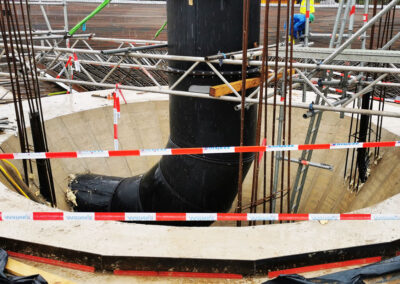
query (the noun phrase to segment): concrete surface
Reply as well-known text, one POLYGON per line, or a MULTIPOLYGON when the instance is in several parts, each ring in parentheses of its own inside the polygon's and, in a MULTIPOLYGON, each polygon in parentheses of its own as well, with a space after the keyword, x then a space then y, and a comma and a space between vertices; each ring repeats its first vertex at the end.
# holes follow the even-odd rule
MULTIPOLYGON (((382 148, 381 153, 382 159, 371 167, 371 175, 358 194, 348 190, 348 183, 343 179, 344 163, 347 150, 315 151, 311 161, 329 164, 334 167, 334 171, 312 168, 310 167, 299 212, 310 213, 346 212, 370 206, 400 192, 400 177, 398 173, 400 169, 400 150, 393 148, 382 148)), ((113 150, 113 134, 112 101, 93 97, 88 93, 43 98, 43 103, 49 147, 50 151, 103 150, 113 150)), ((123 91, 129 103, 121 105, 121 119, 119 123, 120 149, 161 148, 165 147, 169 132, 168 96, 160 94, 143 94, 130 91, 123 91)), ((69 175, 87 172, 125 177, 143 173, 158 161, 160 157, 115 157, 107 159, 57 159, 51 161, 53 171, 59 208, 70 210, 64 198, 69 175)), ((340 119, 338 114, 325 111, 316 143, 334 143, 347 142, 350 117, 340 119)), ((304 111, 294 109, 292 117, 292 144, 303 144, 309 121, 302 118, 304 111)), ((399 140, 400 128, 396 118, 383 118, 384 128, 381 141, 399 140)), ((19 152, 18 139, 11 131, 0 136, 1 149, 6 152, 19 152)), ((252 168, 244 183, 244 204, 250 204, 252 168)), ((0 113, 13 119, 13 105, 9 104, 0 106, 0 113)), ((297 168, 297 164, 291 164, 291 179, 293 183, 297 168)), ((392 104, 385 104, 388 111, 398 111, 399 107, 392 104)), ((299 101, 302 97, 295 92, 294 101, 299 101)), ((272 107, 269 107, 269 124, 272 119, 272 107)), ((109 90, 92 92, 105 95, 109 90)), ((300 152, 292 152, 292 157, 299 157, 300 152)), ((20 169, 22 161, 13 161, 20 169)), ((262 178, 259 179, 259 188, 262 189, 262 178)), ((285 199, 283 208, 287 208, 285 199)), ((271 153, 267 153, 268 160, 271 153)), ((313 99, 310 95, 309 100, 313 99)))
MULTIPOLYGON (((127 256, 253 260, 321 251, 393 241, 400 238, 400 228, 397 221, 333 221, 323 225, 317 221, 250 227, 228 227, 192 228, 134 224, 114 222, 0 222, 1 237, 75 250, 112 256, 119 255, 127 256)), ((400 201, 398 168, 400 155, 398 149, 383 149, 383 159, 374 167, 370 178, 358 195, 347 191, 342 178, 342 167, 345 151, 316 151, 313 160, 334 165, 335 171, 310 170, 309 180, 306 185, 305 197, 301 208, 301 212, 339 212, 350 211, 355 208, 369 206, 392 196, 383 202, 360 211, 371 213, 400 213, 398 205, 400 201)), ((52 151, 112 149, 112 113, 111 102, 101 98, 94 98, 88 93, 47 98, 43 100, 49 144, 52 151)), ((168 96, 156 94, 145 95, 124 91, 129 104, 123 104, 121 110, 121 149, 164 147, 168 134, 168 96)), ((88 171, 105 174, 127 176, 144 172, 160 157, 135 158, 91 159, 74 160, 66 159, 52 161, 57 191, 62 208, 69 209, 63 199, 68 175, 88 171)), ((191 279, 126 277, 121 278, 108 274, 91 274, 51 268, 79 283, 105 282, 109 283, 164 282, 194 283, 191 279)), ((337 114, 325 112, 320 133, 317 143, 345 142, 350 118, 339 119, 337 114)), ((47 211, 56 210, 32 202, 9 190, 0 183, 0 195, 1 211, 47 211)), ((293 144, 302 144, 305 136, 303 129, 309 122, 301 118, 303 111, 294 111, 293 128, 293 144)), ((7 152, 18 152, 17 137, 9 132, 0 136, 2 149, 7 152)), ((385 126, 395 132, 399 131, 396 120, 384 119, 385 126)), ((2 105, 0 111, 13 118, 12 105, 2 105)), ((399 139, 397 135, 385 130, 383 134, 383 140, 399 139)), ((266 278, 250 278, 236 283, 259 283, 266 278)), ((249 180, 245 179, 245 202, 249 201, 249 180)), ((207 280, 196 279, 195 282, 211 283, 207 280)), ((108 90, 94 93, 108 94, 108 90)))
MULTIPOLYGON (((234 228, 219 227, 203 228, 181 228, 109 222, 50 222, 0 223, 0 229, 3 238, 28 239, 32 242, 43 242, 51 245, 98 253, 99 247, 105 255, 165 256, 176 257, 238 259, 255 259, 286 255, 395 240, 400 237, 400 228, 397 222, 385 221, 369 222, 349 221, 340 221, 322 225, 317 222, 310 222, 265 226, 234 228), (340 238, 332 238, 338 231, 342 232, 340 238), (266 235, 271 240, 280 240, 272 242, 265 242, 266 235), (319 241, 315 242, 316 235, 319 241)), ((49 143, 51 151, 88 150, 112 149, 112 115, 111 102, 104 99, 91 97, 89 93, 43 99, 49 143)), ((163 147, 168 136, 168 119, 167 102, 153 100, 167 97, 160 95, 151 95, 147 97, 139 94, 124 92, 131 104, 121 106, 121 149, 163 147), (137 102, 151 100, 145 103, 137 102)), ((151 166, 159 157, 129 161, 123 157, 111 161, 91 159, 81 160, 65 159, 52 162, 57 188, 60 195, 65 188, 67 175, 87 171, 125 176, 141 172, 151 166)), ((342 184, 340 168, 332 172, 310 171, 310 184, 314 185, 308 194, 304 208, 314 199, 321 212, 332 210, 330 194, 352 196, 342 187, 335 188, 335 183, 342 184), (312 191, 321 192, 315 199, 312 191)), ((343 210, 350 211, 363 192, 367 195, 380 195, 375 200, 396 194, 400 188, 395 186, 398 182, 398 176, 393 165, 399 157, 399 152, 392 149, 385 149, 385 154, 377 167, 380 173, 385 172, 386 176, 378 187, 371 177, 370 186, 366 183, 361 193, 353 198, 343 210), (392 176, 394 182, 388 182, 392 176)), ((329 143, 346 141, 348 118, 340 120, 337 114, 326 113, 317 143, 329 143)), ((33 203, 10 191, 1 184, 1 197, 2 211, 43 211, 52 209, 33 203)), ((397 205, 400 200, 399 194, 376 206, 363 211, 372 213, 400 213, 400 209, 397 205)), ((317 151, 313 160, 330 163, 338 168, 345 151, 317 151)), ((309 121, 293 118, 294 144, 303 143, 304 133, 297 131, 309 121)), ((12 136, 0 146, 8 153, 17 151, 16 137, 12 136)), ((382 140, 392 140, 398 136, 389 132, 385 132, 382 140)), ((346 204, 345 200, 333 200, 338 203, 346 204)), ((368 203, 364 198, 359 204, 368 203)), ((9 106, 2 106, 2 114, 5 109, 9 106)), ((302 112, 295 112, 299 118, 302 112)), ((310 212, 317 212, 312 206, 310 212)))
MULTIPOLYGON (((249 227, 173 227, 152 225, 130 224, 118 222, 78 221, 64 222, 5 221, 0 223, 1 237, 46 244, 52 246, 98 254, 149 257, 202 258, 213 259, 252 260, 335 249, 394 241, 400 238, 400 227, 398 221, 333 221, 326 224, 322 224, 316 221, 249 227)), ((1 186, 0 193, 1 211, 50 211, 54 210, 45 206, 32 202, 1 186)), ((400 214, 400 195, 397 195, 375 206, 359 211, 378 214, 387 213, 400 214)))

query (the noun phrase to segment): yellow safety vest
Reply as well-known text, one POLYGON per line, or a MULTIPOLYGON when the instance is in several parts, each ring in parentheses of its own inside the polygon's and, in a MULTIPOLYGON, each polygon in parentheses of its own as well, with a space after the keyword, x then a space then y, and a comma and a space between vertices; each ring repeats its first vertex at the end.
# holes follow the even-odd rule
MULTIPOLYGON (((301 1, 300 12, 302 14, 306 14, 306 6, 307 0, 303 0, 301 1)), ((309 0, 310 2, 310 13, 313 14, 315 12, 314 1, 315 0, 309 0)))

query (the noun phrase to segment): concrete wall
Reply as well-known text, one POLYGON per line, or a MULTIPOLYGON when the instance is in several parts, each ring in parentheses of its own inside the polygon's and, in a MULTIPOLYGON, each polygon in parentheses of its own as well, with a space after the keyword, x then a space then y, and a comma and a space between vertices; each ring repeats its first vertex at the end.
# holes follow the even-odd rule
MULTIPOLYGON (((371 176, 358 194, 348 191, 348 185, 343 178, 344 163, 347 150, 328 150, 314 151, 312 161, 329 164, 335 167, 333 171, 310 168, 299 212, 344 212, 373 205, 400 191, 398 170, 400 166, 400 153, 398 149, 393 148, 381 149, 383 157, 378 164, 372 167, 371 176)), ((56 117, 46 121, 46 129, 50 151, 105 150, 113 150, 113 134, 112 107, 104 106, 104 102, 111 104, 104 99, 93 98, 88 94, 81 94, 74 96, 77 102, 81 101, 87 108, 96 108, 56 117)), ((120 149, 161 148, 165 147, 169 133, 169 114, 167 101, 148 101, 121 105, 121 118, 119 127, 120 149)), ((69 208, 64 200, 64 194, 67 188, 69 175, 88 172, 100 174, 126 177, 143 173, 158 161, 159 157, 116 157, 105 159, 63 159, 51 160, 60 208, 65 209, 69 208)), ((340 119, 338 114, 326 112, 323 117, 319 134, 316 143, 332 143, 347 142, 350 117, 340 119)), ((292 144, 303 144, 305 137, 308 121, 302 118, 303 111, 294 109, 292 117, 292 144)), ((12 136, 0 146, 7 152, 19 152, 18 137, 12 136)), ((61 96, 46 99, 44 103, 45 113, 47 108, 65 107, 64 100, 61 96)), ((243 205, 250 204, 252 168, 244 184, 244 196, 243 205)), ((383 129, 382 141, 399 140, 398 136, 383 129)), ((297 164, 291 164, 291 178, 292 186, 297 168, 297 164)), ((262 198, 262 170, 261 170, 259 186, 259 198, 262 198)), ((299 157, 300 152, 292 152, 292 157, 299 157)), ((272 112, 270 107, 269 112, 269 123, 271 123, 272 112)), ((20 161, 12 161, 16 164, 20 167, 20 161)), ((267 192, 269 192, 269 181, 267 180, 267 192)), ((286 208, 286 200, 283 207, 286 208)))

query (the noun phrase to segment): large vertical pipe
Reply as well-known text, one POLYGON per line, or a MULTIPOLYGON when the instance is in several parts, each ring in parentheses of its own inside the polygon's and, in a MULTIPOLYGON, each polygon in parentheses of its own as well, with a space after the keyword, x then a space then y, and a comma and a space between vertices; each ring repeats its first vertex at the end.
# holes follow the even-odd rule
MULTIPOLYGON (((78 210, 85 211, 92 210, 94 191, 90 188, 99 188, 96 184, 110 182, 112 200, 108 205, 104 203, 104 195, 102 195, 103 205, 95 207, 99 210, 121 211, 132 212, 138 211, 149 212, 223 212, 229 210, 237 193, 239 154, 213 154, 206 155, 165 156, 149 171, 143 175, 119 180, 115 178, 79 176, 70 186, 77 191, 78 210)), ((167 5, 168 27, 168 53, 174 55, 203 56, 242 50, 242 0, 168 0, 167 5)), ((240 139, 240 112, 233 110, 236 103, 190 97, 170 96, 170 137, 167 144, 168 148, 239 145, 240 139)), ((221 80, 214 74, 210 74, 207 64, 199 64, 190 74, 175 87, 176 90, 189 90, 191 86, 211 86, 221 84, 221 80)), ((260 1, 251 0, 248 47, 252 48, 259 42, 260 1)), ((244 145, 255 145, 255 134, 257 110, 255 105, 246 110, 245 117, 244 145)), ((173 85, 192 63, 177 61, 169 61, 169 85, 173 85)), ((241 80, 241 66, 227 65, 214 65, 230 81, 241 80)), ((245 175, 251 164, 254 154, 245 154, 243 171, 245 175)), ((249 76, 258 75, 258 70, 253 74, 249 71, 249 76)))
MULTIPOLYGON (((204 56, 241 50, 242 18, 242 0, 195 0, 192 5, 186 0, 167 1, 169 55, 204 56)), ((163 157, 158 165, 158 169, 167 183, 179 197, 174 206, 175 211, 229 211, 237 192, 238 168, 239 158, 237 154, 219 155, 212 155, 168 156, 163 157), (180 202, 186 200, 187 204, 180 202)), ((170 96, 170 136, 167 147, 189 147, 239 145, 240 139, 240 112, 234 111, 234 103, 188 97, 170 96)), ((145 211, 153 211, 165 206, 166 189, 149 186, 143 193, 143 197, 153 191, 152 198, 142 198, 145 211)), ((177 85, 175 89, 187 91, 193 85, 211 86, 221 84, 221 80, 215 75, 206 76, 193 74, 177 85)), ((251 1, 249 40, 248 46, 252 47, 259 42, 259 1, 251 1)), ((245 114, 245 145, 255 145, 256 107, 252 106, 245 114)), ((192 63, 177 61, 170 61, 169 82, 171 86, 192 63)), ((222 72, 233 72, 227 76, 228 82, 241 79, 241 66, 215 66, 222 72)), ((249 169, 253 155, 244 156, 244 173, 249 169)), ((206 65, 200 64, 193 72, 211 71, 206 65)), ((144 180, 152 180, 153 177, 145 176, 144 180)))

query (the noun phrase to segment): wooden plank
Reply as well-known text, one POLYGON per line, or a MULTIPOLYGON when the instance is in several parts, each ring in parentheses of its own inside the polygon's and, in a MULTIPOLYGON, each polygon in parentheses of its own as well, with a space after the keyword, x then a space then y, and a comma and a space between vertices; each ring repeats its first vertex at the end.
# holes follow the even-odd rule
MULTIPOLYGON (((220 85, 214 86, 210 88, 210 96, 217 97, 218 97, 233 93, 233 91, 225 84, 220 85)), ((252 78, 246 80, 246 89, 257 87, 260 83, 260 78, 252 78)), ((242 90, 242 79, 238 81, 232 82, 230 83, 234 89, 238 92, 242 90)))
POLYGON ((74 284, 76 283, 56 275, 48 272, 29 265, 25 264, 14 259, 9 257, 8 260, 7 264, 5 268, 7 272, 13 275, 18 276, 27 276, 39 274, 50 284, 74 284))

